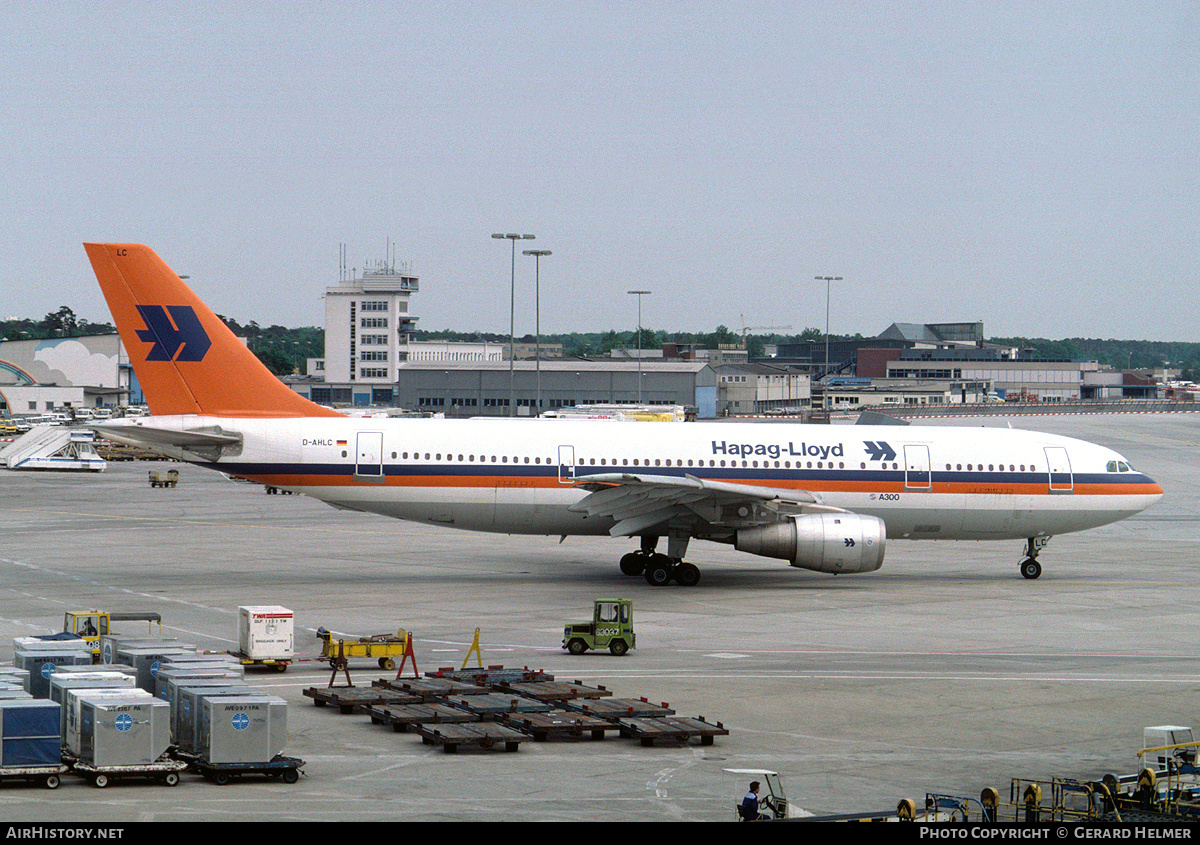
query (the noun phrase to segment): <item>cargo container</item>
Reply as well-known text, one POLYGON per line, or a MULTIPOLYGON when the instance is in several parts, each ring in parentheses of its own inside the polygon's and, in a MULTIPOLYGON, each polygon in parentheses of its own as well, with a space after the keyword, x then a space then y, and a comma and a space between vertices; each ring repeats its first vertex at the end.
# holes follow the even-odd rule
POLYGON ((0 681, 7 685, 11 685, 15 684, 21 686, 27 693, 29 688, 29 671, 24 669, 19 669, 15 667, 0 667, 0 681))
POLYGON ((81 732, 83 722, 82 717, 82 697, 94 698, 100 696, 126 697, 131 694, 138 695, 147 694, 135 687, 87 687, 77 688, 67 687, 63 689, 62 715, 65 725, 62 742, 63 757, 75 760, 80 759, 82 743, 81 732))
POLYGON ((287 703, 283 698, 271 695, 245 695, 224 697, 209 696, 202 699, 200 742, 198 753, 202 760, 209 763, 263 763, 274 759, 287 744, 287 703))
POLYGON ((197 663, 193 664, 187 663, 180 664, 164 663, 159 665, 155 673, 155 682, 153 692, 158 698, 170 701, 167 689, 170 681, 184 678, 241 680, 244 676, 244 668, 239 664, 222 663, 205 664, 197 663))
POLYGON ((60 666, 92 666, 91 649, 69 648, 65 650, 38 649, 31 651, 19 650, 14 655, 14 667, 28 672, 29 683, 28 692, 35 698, 49 698, 49 678, 60 666))
POLYGON ((79 733, 79 762, 96 769, 139 766, 155 763, 164 755, 170 745, 169 726, 169 705, 142 690, 114 693, 99 693, 93 690, 78 694, 80 718, 79 733))
POLYGON ((172 711, 172 740, 177 750, 190 755, 201 754, 202 744, 201 736, 202 726, 203 704, 205 698, 254 695, 267 695, 264 691, 251 687, 244 682, 209 679, 208 680, 184 681, 170 690, 172 711))
POLYGON ((253 661, 266 660, 292 660, 294 656, 294 616, 291 610, 278 606, 239 606, 239 656, 253 661))
POLYGON ((155 688, 155 676, 159 666, 168 655, 186 653, 195 649, 185 644, 177 645, 168 640, 152 644, 119 644, 114 651, 114 662, 133 666, 137 673, 137 687, 153 695, 155 688))
POLYGON ((55 672, 49 679, 49 700, 59 705, 60 740, 65 745, 67 737, 67 690, 79 690, 112 689, 128 691, 135 689, 133 676, 119 672, 109 671, 107 672, 72 673, 55 672))
POLYGON ((41 782, 50 789, 59 786, 61 774, 68 771, 61 758, 61 744, 57 729, 60 708, 48 700, 25 699, 27 700, 0 700, 0 780, 20 779, 41 782))
POLYGON ((122 647, 145 646, 170 646, 169 653, 196 653, 195 645, 175 639, 140 637, 121 634, 101 635, 100 642, 100 662, 104 664, 120 663, 116 653, 122 647))

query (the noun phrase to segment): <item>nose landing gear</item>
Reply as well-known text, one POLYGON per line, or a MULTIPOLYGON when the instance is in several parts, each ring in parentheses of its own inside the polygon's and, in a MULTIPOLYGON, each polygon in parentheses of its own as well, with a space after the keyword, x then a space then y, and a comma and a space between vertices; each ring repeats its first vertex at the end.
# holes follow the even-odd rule
POLYGON ((1050 540, 1049 536, 1028 537, 1024 554, 1025 556, 1020 565, 1020 570, 1023 577, 1030 580, 1037 579, 1043 570, 1037 559, 1040 552, 1050 540))

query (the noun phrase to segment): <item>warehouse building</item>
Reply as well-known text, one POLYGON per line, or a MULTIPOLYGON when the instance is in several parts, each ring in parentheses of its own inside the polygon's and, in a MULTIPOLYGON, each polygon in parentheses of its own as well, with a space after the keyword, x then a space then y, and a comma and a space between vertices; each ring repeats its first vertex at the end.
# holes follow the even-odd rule
POLYGON ((611 404, 683 405, 696 407, 700 417, 714 417, 717 412, 717 379, 713 368, 703 361, 628 361, 559 359, 539 361, 489 362, 406 362, 396 368, 396 381, 389 385, 340 384, 304 379, 286 379, 294 390, 319 404, 355 406, 392 406, 453 416, 534 416, 540 396, 542 411, 578 405, 611 404))

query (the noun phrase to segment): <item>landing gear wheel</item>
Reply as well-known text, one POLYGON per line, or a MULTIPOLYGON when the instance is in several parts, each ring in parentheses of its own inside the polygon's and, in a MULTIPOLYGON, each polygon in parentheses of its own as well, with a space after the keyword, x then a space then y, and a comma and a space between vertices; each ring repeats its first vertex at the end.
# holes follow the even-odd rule
POLYGON ((647 582, 652 586, 666 586, 672 580, 673 574, 672 568, 669 563, 664 559, 655 559, 650 562, 645 569, 644 576, 647 582))
POLYGON ((632 576, 642 575, 644 573, 646 566, 647 555, 639 552, 632 552, 623 556, 620 560, 620 569, 624 574, 632 576))
POLYGON ((695 586, 700 581, 700 571, 695 565, 688 563, 682 563, 675 567, 674 574, 674 578, 679 585, 688 587, 695 586))
POLYGON ((627 644, 622 640, 617 639, 610 642, 609 649, 614 656, 622 656, 626 654, 627 650, 627 644))
POLYGON ((1020 569, 1023 576, 1027 579, 1038 579, 1043 569, 1036 559, 1028 558, 1022 562, 1020 569))
POLYGON ((569 641, 567 648, 572 655, 582 655, 587 649, 587 644, 581 639, 576 638, 569 641))

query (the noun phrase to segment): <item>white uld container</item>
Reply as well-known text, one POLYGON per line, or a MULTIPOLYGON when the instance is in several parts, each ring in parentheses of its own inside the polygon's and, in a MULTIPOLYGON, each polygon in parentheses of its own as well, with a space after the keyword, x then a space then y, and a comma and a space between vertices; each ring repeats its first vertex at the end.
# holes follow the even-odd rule
POLYGON ((294 655, 293 633, 294 629, 294 616, 292 610, 279 606, 239 606, 239 642, 241 655, 253 660, 292 660, 294 655))
POLYGON ((82 638, 74 637, 62 639, 45 639, 38 637, 14 637, 13 642, 14 651, 53 651, 58 652, 72 650, 91 652, 92 645, 82 638))

